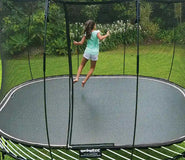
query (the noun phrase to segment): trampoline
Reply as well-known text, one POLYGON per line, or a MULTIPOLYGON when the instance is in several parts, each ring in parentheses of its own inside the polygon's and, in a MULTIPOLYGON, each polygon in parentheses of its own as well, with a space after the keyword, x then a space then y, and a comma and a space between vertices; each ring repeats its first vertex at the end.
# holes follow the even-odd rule
MULTIPOLYGON (((22 157, 17 145, 29 152, 24 146, 40 148, 50 153, 50 157, 46 155, 47 158, 57 157, 51 148, 65 150, 72 149, 73 154, 78 155, 73 149, 78 151, 92 149, 99 149, 106 152, 110 149, 111 154, 118 156, 113 150, 117 149, 118 153, 125 149, 126 159, 133 159, 134 153, 139 148, 143 148, 158 147, 155 153, 159 154, 155 159, 172 157, 171 153, 167 156, 158 150, 164 146, 185 141, 185 89, 184 28, 185 19, 184 15, 184 0, 142 0, 107 0, 95 1, 81 0, 77 1, 65 0, 45 0, 41 1, 29 0, 11 1, 11 4, 3 2, 4 9, 0 10, 0 17, 4 19, 0 24, 2 29, 0 33, 0 44, 2 63, 2 87, 0 91, 0 146, 3 154, 12 153, 17 158, 22 157), (86 67, 78 83, 73 84, 73 80, 78 69, 85 46, 74 46, 72 41, 79 41, 83 35, 84 22, 92 18, 96 23, 97 30, 101 31, 103 36, 110 29, 111 36, 100 42, 100 50, 99 59, 95 71, 83 88, 81 82, 87 72, 86 67)), ((153 150, 148 152, 139 158, 153 157, 153 150)), ((184 156, 184 150, 180 145, 181 151, 171 151, 180 156, 184 156)), ((29 154, 24 155, 29 158, 29 154)))
MULTIPOLYGON (((73 123, 71 144, 75 146, 97 145, 109 147, 131 147, 132 143, 135 106, 134 105, 135 89, 136 77, 132 76, 96 76, 91 78, 87 84, 85 89, 81 87, 80 83, 74 84, 74 100, 73 123)), ((184 126, 185 118, 185 93, 183 89, 174 84, 158 79, 144 77, 140 77, 139 80, 140 85, 139 94, 137 129, 136 146, 157 146, 167 144, 171 144, 185 139, 185 130, 184 126)), ((42 108, 43 104, 43 80, 38 80, 28 82, 14 88, 10 91, 1 103, 0 120, 0 125, 1 133, 6 137, 22 143, 32 145, 47 146, 47 138, 44 136, 45 132, 44 117, 44 113, 42 108)), ((69 77, 61 77, 48 78, 46 82, 47 86, 48 120, 50 140, 52 147, 66 146, 67 138, 69 105, 68 94, 64 94, 68 89, 69 77)))

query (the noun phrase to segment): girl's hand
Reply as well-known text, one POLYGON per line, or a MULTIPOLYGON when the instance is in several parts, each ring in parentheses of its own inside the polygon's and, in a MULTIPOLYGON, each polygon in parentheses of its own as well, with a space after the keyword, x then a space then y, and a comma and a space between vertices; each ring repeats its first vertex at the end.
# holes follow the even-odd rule
POLYGON ((73 42, 74 45, 78 45, 78 42, 76 41, 73 42))
POLYGON ((107 36, 110 36, 110 31, 107 31, 107 36))

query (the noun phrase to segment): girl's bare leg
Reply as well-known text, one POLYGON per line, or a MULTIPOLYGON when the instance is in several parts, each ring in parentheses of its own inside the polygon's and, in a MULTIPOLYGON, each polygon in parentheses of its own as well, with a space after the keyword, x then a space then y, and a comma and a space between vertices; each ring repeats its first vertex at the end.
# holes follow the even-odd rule
POLYGON ((84 80, 83 82, 82 80, 82 86, 83 88, 85 84, 90 77, 94 71, 96 66, 96 61, 91 61, 91 66, 89 71, 85 79, 84 80))
POLYGON ((78 82, 80 74, 81 74, 82 70, 86 64, 88 60, 87 59, 83 57, 80 65, 78 69, 77 75, 75 79, 73 80, 73 84, 74 83, 78 82))

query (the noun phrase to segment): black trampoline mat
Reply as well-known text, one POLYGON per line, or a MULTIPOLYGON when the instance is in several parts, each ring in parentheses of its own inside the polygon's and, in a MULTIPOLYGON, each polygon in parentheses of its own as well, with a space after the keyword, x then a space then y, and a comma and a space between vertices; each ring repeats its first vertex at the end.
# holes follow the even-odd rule
MULTIPOLYGON (((81 88, 81 83, 82 79, 74 85, 74 99, 73 122, 71 142, 73 145, 98 144, 111 143, 117 146, 123 146, 132 145, 133 139, 136 97, 136 77, 132 76, 95 76, 90 78, 85 87, 81 88)), ((136 136, 136 145, 151 146, 157 144, 168 143, 183 139, 185 135, 185 95, 184 91, 174 84, 157 79, 140 77, 139 82, 138 112, 136 136)), ((1 104, 0 119, 0 128, 3 135, 9 138, 23 143, 27 143, 31 145, 47 145, 46 131, 45 126, 43 80, 35 80, 37 81, 28 82, 17 87, 7 94, 1 104)), ((47 105, 49 132, 51 146, 66 146, 67 138, 69 111, 69 79, 66 77, 57 77, 53 78, 48 78, 46 83, 47 89, 47 105)))

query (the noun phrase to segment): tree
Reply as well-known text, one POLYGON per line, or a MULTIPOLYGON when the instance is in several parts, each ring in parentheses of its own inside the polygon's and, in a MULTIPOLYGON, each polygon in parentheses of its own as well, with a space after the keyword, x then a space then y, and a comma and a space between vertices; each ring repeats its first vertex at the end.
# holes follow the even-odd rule
POLYGON ((152 11, 152 6, 151 4, 147 2, 143 2, 141 5, 141 11, 140 20, 140 24, 142 28, 142 32, 144 33, 147 38, 154 39, 155 37, 155 35, 158 30, 158 24, 157 24, 153 22, 152 21, 150 18, 152 11))
POLYGON ((182 23, 182 4, 180 3, 176 3, 174 4, 174 8, 175 18, 179 21, 177 22, 182 23))
POLYGON ((151 13, 151 17, 153 20, 153 22, 158 24, 160 28, 165 29, 172 29, 176 23, 175 24, 176 20, 174 12, 174 4, 172 3, 159 3, 155 2, 157 3, 150 3, 152 4, 152 8, 153 12, 151 13))

